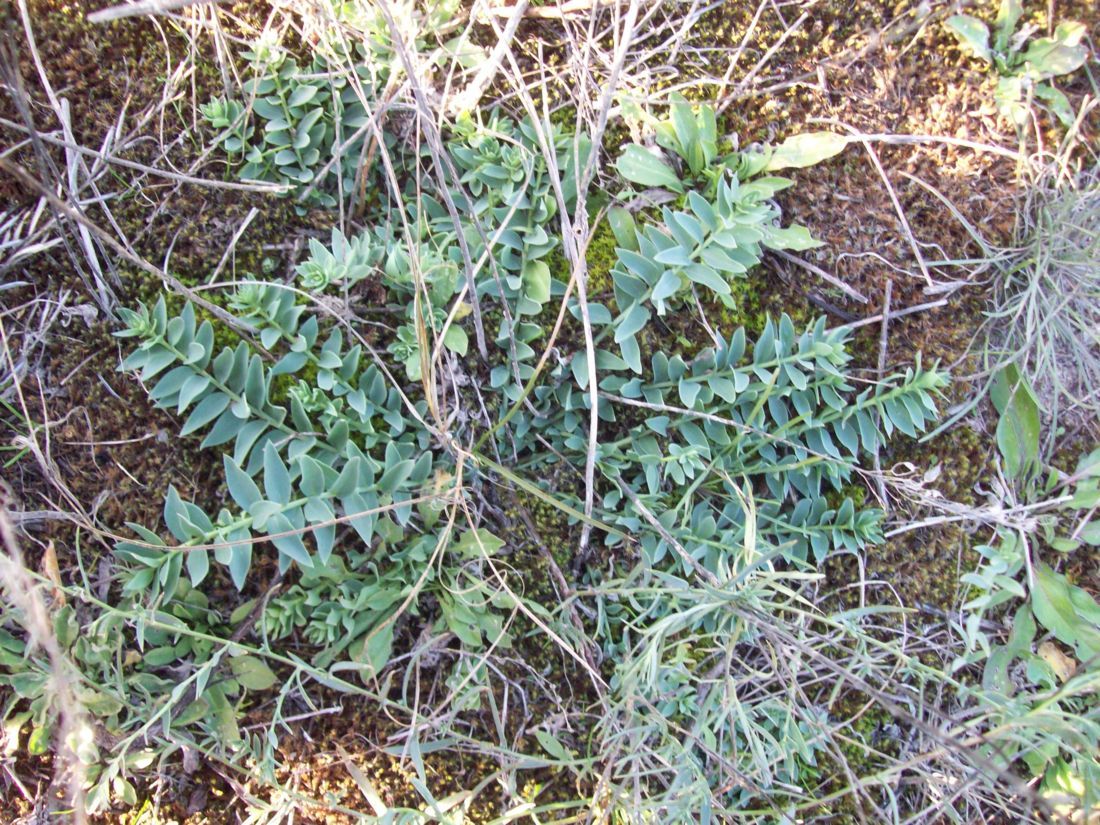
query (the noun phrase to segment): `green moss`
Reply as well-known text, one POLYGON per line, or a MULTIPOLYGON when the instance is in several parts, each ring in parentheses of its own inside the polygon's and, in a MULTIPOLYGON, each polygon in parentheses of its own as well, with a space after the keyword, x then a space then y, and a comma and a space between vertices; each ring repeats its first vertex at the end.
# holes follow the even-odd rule
POLYGON ((727 336, 740 327, 744 327, 748 338, 752 341, 762 333, 768 317, 776 318, 785 313, 790 316, 796 328, 802 329, 814 320, 815 314, 802 294, 796 292, 763 267, 757 267, 744 276, 730 280, 732 308, 716 300, 709 300, 705 305, 708 317, 719 333, 727 336))
POLYGON ((946 497, 965 504, 976 504, 975 486, 982 477, 988 476, 993 470, 993 446, 989 439, 967 426, 957 426, 926 443, 914 442, 899 442, 893 453, 898 459, 907 461, 929 470, 939 466, 938 475, 928 483, 946 497))
MULTIPOLYGON (((589 241, 586 251, 586 266, 588 274, 587 293, 590 300, 594 300, 598 297, 610 294, 613 287, 610 271, 617 261, 616 241, 608 223, 604 220, 596 227, 589 241)), ((570 280, 572 270, 559 244, 544 259, 554 279, 564 285, 570 280)), ((556 305, 548 305, 548 311, 556 316, 557 309, 556 305)), ((490 313, 486 313, 486 319, 490 313)))
POLYGON ((838 508, 845 499, 851 499, 857 510, 867 507, 868 488, 858 480, 845 485, 839 490, 831 490, 825 494, 830 508, 838 508))
POLYGON ((590 298, 611 293, 613 289, 611 271, 618 259, 616 250, 617 242, 608 222, 604 221, 593 232, 586 251, 586 263, 588 271, 587 291, 590 298))
MULTIPOLYGON (((521 509, 532 522, 544 546, 559 567, 566 570, 572 562, 571 549, 575 544, 573 527, 568 523, 568 519, 562 511, 535 495, 522 491, 515 491, 515 504, 505 510, 508 522, 514 526, 512 539, 514 544, 531 543, 536 539, 531 535, 521 514, 521 509)), ((549 580, 548 569, 549 565, 544 555, 534 547, 532 552, 522 554, 516 558, 517 564, 523 564, 532 572, 541 574, 541 580, 530 582, 536 589, 534 596, 554 594, 553 583, 549 580)))
MULTIPOLYGON (((905 603, 910 606, 926 605, 949 611, 955 606, 960 594, 959 575, 974 568, 979 559, 974 549, 974 537, 957 525, 945 524, 902 533, 881 548, 873 549, 868 555, 868 576, 883 578, 894 586, 905 603)), ((898 442, 895 449, 886 454, 884 464, 905 461, 927 470, 938 470, 938 475, 928 481, 927 486, 947 499, 966 504, 976 504, 975 485, 992 471, 991 447, 986 439, 969 427, 958 427, 925 444, 918 442, 898 442)))
POLYGON ((745 327, 749 339, 755 339, 762 331, 766 320, 761 298, 763 286, 761 282, 759 270, 755 270, 746 277, 730 279, 729 283, 731 288, 732 307, 717 303, 718 315, 722 330, 735 330, 740 327, 745 327))
MULTIPOLYGON (((840 729, 844 739, 837 737, 832 740, 836 755, 827 750, 819 754, 817 765, 803 765, 802 784, 809 789, 816 783, 815 795, 824 796, 840 792, 851 786, 849 774, 857 780, 870 776, 884 769, 900 755, 900 742, 890 732, 895 724, 894 718, 887 710, 876 704, 863 711, 867 699, 865 695, 849 692, 842 695, 830 710, 830 721, 835 724, 859 714, 858 718, 840 729)), ((832 801, 818 813, 826 815, 830 822, 863 822, 864 807, 854 795, 846 794, 832 801)), ((873 786, 868 791, 875 794, 873 786)))
POLYGON ((316 387, 316 382, 318 371, 317 366, 310 361, 297 372, 292 375, 287 374, 276 376, 271 380, 270 398, 273 404, 280 405, 289 403, 289 389, 300 381, 304 382, 311 387, 316 387))
POLYGON ((616 160, 626 144, 632 141, 629 129, 623 119, 616 119, 609 122, 604 133, 602 145, 609 162, 616 160))

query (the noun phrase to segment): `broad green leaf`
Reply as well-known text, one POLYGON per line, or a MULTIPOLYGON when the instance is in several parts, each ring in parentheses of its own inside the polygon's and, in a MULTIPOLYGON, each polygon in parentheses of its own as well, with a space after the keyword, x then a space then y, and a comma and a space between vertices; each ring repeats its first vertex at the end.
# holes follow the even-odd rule
POLYGON ((628 210, 622 207, 615 206, 609 209, 607 216, 609 224, 619 247, 634 251, 638 249, 637 229, 634 218, 628 210))
POLYGON ((49 748, 51 731, 49 726, 46 725, 34 726, 27 740, 27 750, 32 755, 42 755, 48 752, 49 748))
POLYGON ((65 605, 59 609, 53 618, 53 629, 58 642, 62 649, 68 649, 79 635, 80 627, 74 610, 71 605, 65 605))
POLYGON ((771 171, 787 168, 802 168, 814 165, 838 154, 847 146, 850 138, 827 131, 818 131, 794 135, 775 148, 764 170, 771 171))
POLYGON ((988 62, 992 62, 992 56, 989 46, 989 29, 983 21, 968 15, 954 15, 945 20, 945 25, 955 36, 961 45, 974 55, 988 62))
POLYGON ((368 666, 368 670, 364 675, 368 677, 376 676, 388 663, 392 649, 394 622, 387 620, 384 624, 371 631, 360 647, 358 654, 354 656, 357 661, 368 666))
POLYGON ((1006 475, 1012 480, 1031 474, 1037 465, 1040 435, 1040 417, 1038 404, 1030 387, 1013 364, 1009 364, 996 375, 991 388, 991 398, 1000 416, 996 433, 998 447, 1004 461, 1006 475))
POLYGON ((681 150, 683 159, 688 162, 693 174, 698 174, 705 162, 699 143, 700 136, 695 116, 688 101, 680 93, 674 93, 671 98, 670 117, 681 150))
POLYGON ((1084 661, 1100 654, 1100 628, 1095 618, 1100 616, 1100 608, 1085 591, 1069 583, 1066 578, 1043 563, 1037 563, 1034 569, 1034 587, 1032 591, 1032 609, 1038 621, 1055 635, 1059 641, 1076 648, 1079 657, 1084 661))
POLYGON ((554 758, 561 761, 566 761, 570 759, 570 755, 557 739, 553 735, 546 731, 541 729, 536 729, 534 733, 539 743, 544 750, 554 758))
POLYGON ((201 697, 190 704, 177 716, 172 719, 173 726, 183 727, 207 718, 210 711, 209 703, 201 697))
POLYGON ((1068 128, 1073 124, 1074 114, 1071 103, 1065 94, 1047 83, 1038 83, 1035 87, 1035 96, 1046 103, 1061 123, 1068 128))
POLYGON ((644 148, 636 144, 629 144, 616 163, 616 168, 623 177, 633 183, 649 187, 663 187, 679 193, 683 192, 683 186, 673 169, 644 148))
POLYGON ((1038 38, 1032 42, 1022 56, 1024 63, 1034 68, 1043 79, 1071 73, 1083 65, 1087 56, 1087 51, 1081 43, 1086 28, 1080 23, 1066 22, 1058 25, 1053 37, 1038 38))
POLYGON ((242 623, 248 619, 259 600, 258 598, 253 598, 239 604, 231 613, 229 619, 229 624, 234 627, 239 627, 242 623))
POLYGON ((172 645, 165 645, 145 651, 143 658, 143 664, 147 666, 156 668, 163 667, 177 661, 178 655, 176 648, 172 645))
POLYGON ((477 621, 477 617, 457 599, 444 598, 439 601, 443 618, 447 626, 467 648, 479 648, 482 644, 482 633, 477 621))
POLYGON ((542 305, 549 301, 551 296, 551 273, 547 264, 540 260, 532 260, 525 262, 522 272, 522 278, 524 289, 524 296, 538 304, 542 305))
POLYGON ((217 726, 219 738, 223 741, 229 743, 239 742, 241 738, 239 727, 237 723, 237 713, 234 707, 228 702, 220 686, 215 685, 208 688, 203 697, 209 702, 214 711, 214 719, 217 726))
POLYGON ((1003 51, 1024 11, 1022 2, 1018 0, 1001 0, 994 22, 994 26, 997 30, 996 37, 996 47, 998 51, 1003 51))
POLYGON ((1100 546, 1100 519, 1090 522, 1079 528, 1076 532, 1077 537, 1082 541, 1091 546, 1095 547, 1100 546))
POLYGON ((443 338, 443 343, 446 348, 460 356, 466 356, 468 349, 468 336, 465 330, 461 326, 456 323, 452 323, 448 328, 443 338))
POLYGON ((1024 82, 1025 78, 1021 75, 999 77, 994 94, 994 98, 1000 113, 1015 125, 1023 125, 1028 120, 1028 109, 1022 102, 1024 95, 1024 82))
POLYGON ((229 663, 235 679, 246 689, 256 691, 261 691, 269 689, 275 685, 277 681, 276 675, 261 658, 251 655, 229 658, 229 663))
POLYGON ((479 558, 485 555, 494 555, 505 545, 505 541, 499 538, 483 527, 476 530, 468 530, 456 541, 452 545, 452 551, 461 557, 470 559, 479 558))
POLYGON ((786 227, 770 228, 763 241, 765 247, 776 250, 788 250, 801 251, 821 247, 823 243, 813 238, 807 228, 801 225, 796 224, 786 227))

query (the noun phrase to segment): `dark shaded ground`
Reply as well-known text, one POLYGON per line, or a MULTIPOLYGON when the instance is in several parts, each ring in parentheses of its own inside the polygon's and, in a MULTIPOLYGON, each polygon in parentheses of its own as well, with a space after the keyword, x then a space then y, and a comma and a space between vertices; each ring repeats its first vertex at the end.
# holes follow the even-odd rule
MULTIPOLYGON (((33 420, 48 425, 54 480, 27 456, 3 474, 21 509, 65 509, 57 484, 67 488, 99 525, 117 531, 125 520, 157 526, 167 485, 212 505, 224 494, 210 480, 220 477, 215 455, 177 437, 174 417, 151 409, 142 386, 115 371, 121 351, 101 315, 89 323, 77 314, 52 327, 22 387, 33 420)), ((863 132, 947 135, 982 142, 1007 143, 992 104, 993 76, 963 56, 937 24, 848 62, 847 57, 894 18, 894 2, 827 3, 774 55, 761 75, 783 85, 792 77, 811 75, 803 85, 732 103, 724 116, 743 145, 807 129, 810 118, 835 118, 863 132), (839 64, 817 72, 818 65, 835 58, 839 64)), ((793 175, 797 183, 783 198, 784 211, 828 244, 806 257, 870 298, 859 307, 803 269, 773 260, 737 319, 749 324, 781 308, 803 319, 820 311, 821 300, 857 317, 879 312, 887 278, 893 281, 893 308, 930 301, 890 195, 867 151, 851 145, 841 157, 793 175)), ((137 193, 122 183, 110 209, 137 252, 188 282, 204 282, 251 207, 261 210, 241 241, 236 272, 258 271, 262 257, 273 257, 278 268, 293 265, 304 235, 327 224, 325 215, 298 218, 284 202, 240 193, 145 181, 137 193)), ((145 20, 90 27, 82 14, 99 4, 38 0, 30 4, 42 60, 57 94, 71 100, 76 140, 97 147, 125 104, 132 114, 148 110, 161 95, 167 55, 185 41, 145 20)), ((979 251, 964 230, 914 176, 944 195, 995 245, 1011 238, 1014 205, 1013 165, 1006 159, 943 145, 873 146, 926 260, 968 258, 979 251)), ((392 730, 372 709, 344 698, 342 713, 310 718, 282 746, 289 775, 303 794, 361 808, 361 795, 336 751, 343 746, 391 804, 419 804, 398 761, 376 751, 392 730)), ((948 609, 957 601, 956 574, 972 562, 971 537, 958 528, 915 531, 868 553, 867 577, 887 579, 908 603, 948 609)), ((980 319, 981 286, 969 286, 950 296, 949 306, 891 322, 887 366, 908 364, 916 351, 947 364, 959 363, 980 319)), ((933 485, 948 496, 966 502, 992 454, 989 436, 974 422, 956 429, 926 446, 904 444, 882 457, 925 467, 938 456, 944 471, 933 485)), ((4 325, 14 350, 32 334, 41 302, 86 302, 62 248, 39 257, 20 277, 33 285, 3 293, 4 325)), ((722 76, 756 5, 731 2, 703 18, 689 42, 679 80, 722 76)), ((232 787, 208 767, 181 779, 162 800, 172 817, 196 823, 236 821, 232 787)), ((148 133, 162 136, 172 163, 186 170, 202 149, 193 137, 175 137, 195 123, 194 105, 221 90, 215 69, 201 70, 148 133)), ((499 767, 472 756, 426 758, 433 789, 438 796, 465 789, 499 767)), ((53 540, 60 558, 61 576, 75 577, 74 529, 57 520, 32 524, 23 544, 29 560, 35 565, 43 547, 53 540)), ((40 129, 53 128, 33 65, 25 50, 20 53, 21 75, 34 101, 33 122, 40 129)), ((556 24, 548 21, 525 23, 523 47, 532 56, 537 37, 561 61, 556 24)), ((784 27, 768 13, 748 46, 741 66, 751 66, 784 27)), ((160 285, 121 266, 118 290, 126 303, 153 294, 160 285)), ((862 329, 855 344, 862 364, 871 369, 878 359, 878 325, 862 329)), ((20 777, 29 788, 49 784, 48 761, 20 761, 20 777)), ((30 204, 31 193, 0 175, 0 204, 30 204)), ((1095 35, 1098 15, 1088 2, 1064 5, 1059 16, 1087 20, 1095 35)), ((105 547, 85 538, 85 565, 109 564, 105 547)), ((546 795, 574 796, 569 777, 551 778, 546 795)), ((141 145, 133 159, 160 160, 161 138, 141 145)), ((0 10, 0 25, 15 33, 19 24, 13 6, 0 10)), ((0 116, 19 121, 7 97, 0 98, 0 116)), ((10 786, 4 795, 16 806, 16 814, 28 808, 10 786)), ((712 100, 716 85, 704 84, 693 96, 712 100)), ((198 173, 220 175, 220 160, 211 160, 198 173)), ((854 573, 839 562, 832 571, 840 582, 854 573)), ((937 270, 941 280, 961 277, 957 270, 937 270)), ((308 821, 346 821, 317 812, 308 821)), ((13 156, 35 168, 28 149, 13 156)), ((5 144, 16 140, 12 130, 0 129, 5 144)))

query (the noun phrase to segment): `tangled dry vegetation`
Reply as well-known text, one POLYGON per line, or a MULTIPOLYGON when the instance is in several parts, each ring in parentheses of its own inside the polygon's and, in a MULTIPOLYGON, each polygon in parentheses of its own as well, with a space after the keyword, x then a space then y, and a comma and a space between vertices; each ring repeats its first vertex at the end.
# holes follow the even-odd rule
POLYGON ((3 822, 788 822, 1095 821, 1100 809, 1100 567, 1098 93, 1093 4, 822 2, 340 0, 87 2, 16 0, 0 11, 0 460, 4 464, 0 521, 0 793, 3 822))

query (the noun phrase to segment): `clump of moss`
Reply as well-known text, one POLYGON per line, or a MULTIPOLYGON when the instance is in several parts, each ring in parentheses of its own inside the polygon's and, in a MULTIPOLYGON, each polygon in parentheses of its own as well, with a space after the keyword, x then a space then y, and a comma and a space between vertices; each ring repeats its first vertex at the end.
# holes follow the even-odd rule
POLYGON ((610 294, 613 288, 611 271, 617 262, 617 242, 609 224, 603 221, 595 230, 590 238, 586 252, 586 262, 588 273, 587 289, 590 298, 610 294))
MULTIPOLYGON (((819 756, 817 765, 805 769, 804 777, 807 787, 815 778, 820 784, 816 791, 818 797, 844 790, 849 784, 849 775, 858 780, 872 775, 884 769, 900 755, 900 742, 893 732, 896 725, 894 718, 885 708, 875 704, 860 713, 868 697, 849 691, 841 696, 830 710, 830 720, 835 724, 861 713, 856 719, 842 728, 841 732, 844 738, 834 738, 838 756, 825 751, 819 756)), ((832 800, 822 812, 835 821, 858 821, 863 808, 857 795, 849 793, 832 800)), ((873 788, 864 792, 875 793, 873 788)))
POLYGON ((831 490, 826 493, 826 500, 831 508, 838 508, 845 499, 851 499, 857 510, 867 506, 868 487, 859 480, 855 480, 843 486, 840 490, 831 490))
MULTIPOLYGON (((927 605, 942 610, 951 610, 960 594, 959 574, 975 567, 979 559, 974 548, 974 538, 957 524, 943 524, 903 533, 869 556, 867 574, 889 580, 909 606, 927 605)), ((970 428, 958 427, 925 444, 917 442, 902 444, 889 456, 894 461, 907 461, 924 468, 939 468, 939 476, 927 483, 929 488, 947 499, 965 504, 975 504, 975 484, 991 470, 992 453, 990 446, 979 434, 970 428)))
POLYGON ((901 459, 929 469, 939 467, 939 475, 929 484, 946 498, 966 504, 975 504, 975 486, 980 479, 992 471, 993 455, 992 444, 980 434, 970 427, 956 427, 924 445, 919 442, 899 443, 895 454, 901 459))
POLYGON ((727 336, 739 327, 744 327, 748 338, 752 340, 761 334, 769 316, 774 318, 784 313, 789 315, 797 328, 804 327, 812 321, 815 315, 804 296, 791 288, 780 279, 763 267, 756 267, 745 276, 730 280, 731 294, 734 306, 730 308, 715 300, 710 300, 704 304, 708 317, 719 333, 727 336))
POLYGON ((573 527, 568 522, 567 516, 560 510, 537 496, 521 490, 517 490, 505 512, 506 523, 512 526, 510 534, 502 536, 514 547, 526 548, 516 554, 513 559, 527 584, 527 595, 544 604, 552 604, 557 595, 549 570, 550 564, 544 552, 532 543, 541 540, 544 549, 561 569, 567 570, 572 562, 571 548, 576 545, 573 527), (526 519, 530 519, 537 533, 537 539, 528 528, 526 519))

